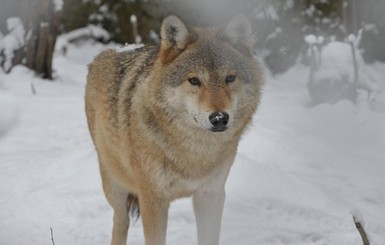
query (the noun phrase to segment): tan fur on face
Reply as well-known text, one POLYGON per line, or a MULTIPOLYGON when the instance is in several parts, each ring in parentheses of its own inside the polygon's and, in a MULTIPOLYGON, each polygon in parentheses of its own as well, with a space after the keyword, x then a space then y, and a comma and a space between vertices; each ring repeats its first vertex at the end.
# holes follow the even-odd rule
POLYGON ((125 245, 129 225, 127 203, 139 203, 142 215, 146 245, 154 244, 161 245, 165 244, 165 238, 169 203, 176 198, 193 195, 197 222, 203 226, 213 227, 213 232, 207 233, 205 229, 198 228, 199 245, 218 244, 220 223, 224 198, 224 184, 235 156, 239 140, 255 111, 259 102, 262 84, 262 72, 259 66, 247 51, 250 47, 242 37, 248 39, 249 27, 243 18, 233 19, 225 29, 200 29, 187 27, 178 17, 173 16, 165 19, 162 25, 162 38, 160 47, 147 46, 127 52, 106 51, 97 56, 89 68, 86 90, 86 110, 89 129, 97 151, 105 195, 114 210, 113 245, 125 245), (213 112, 227 112, 230 116, 227 131, 215 133, 209 130, 212 126, 208 118, 213 112), (199 78, 202 83, 198 86, 192 85, 188 80, 193 77, 199 78), (227 75, 236 75, 235 81, 226 84, 227 75), (216 197, 211 202, 206 199, 211 196, 216 197), (208 209, 212 216, 205 215, 208 209))
MULTIPOLYGON (((233 114, 233 110, 236 106, 235 94, 232 97, 232 93, 235 93, 237 88, 239 85, 235 81, 231 84, 226 85, 225 83, 213 86, 211 80, 225 80, 226 76, 219 76, 212 74, 207 70, 204 69, 196 72, 190 72, 181 86, 181 91, 179 95, 181 98, 181 103, 185 103, 185 108, 187 108, 188 112, 197 124, 204 129, 209 130, 211 125, 208 119, 211 114, 215 112, 225 112, 230 114, 230 119, 233 114), (197 86, 192 85, 187 81, 192 78, 196 78, 201 81, 201 85, 197 86)), ((234 72, 221 72, 224 74, 234 74, 234 72)))

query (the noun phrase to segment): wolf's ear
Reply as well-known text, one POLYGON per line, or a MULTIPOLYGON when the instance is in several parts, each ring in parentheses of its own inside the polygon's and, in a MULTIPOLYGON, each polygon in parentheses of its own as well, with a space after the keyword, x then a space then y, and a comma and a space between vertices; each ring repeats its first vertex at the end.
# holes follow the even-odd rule
POLYGON ((252 45, 252 28, 251 24, 246 16, 242 14, 238 14, 231 19, 226 26, 219 30, 218 35, 219 33, 219 38, 228 42, 235 48, 245 54, 251 57, 252 45))
POLYGON ((164 19, 161 28, 161 44, 160 49, 162 62, 167 63, 171 61, 176 58, 179 54, 185 50, 187 46, 195 41, 195 36, 187 27, 178 17, 172 15, 164 19))

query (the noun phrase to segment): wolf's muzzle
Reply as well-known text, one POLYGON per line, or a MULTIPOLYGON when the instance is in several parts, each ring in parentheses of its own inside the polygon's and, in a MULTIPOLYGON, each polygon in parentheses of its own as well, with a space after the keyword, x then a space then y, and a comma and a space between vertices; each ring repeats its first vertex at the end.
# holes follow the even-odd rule
POLYGON ((225 112, 214 112, 209 116, 209 120, 213 127, 210 128, 210 131, 215 132, 222 132, 226 130, 227 128, 226 124, 227 125, 229 121, 229 115, 225 112))

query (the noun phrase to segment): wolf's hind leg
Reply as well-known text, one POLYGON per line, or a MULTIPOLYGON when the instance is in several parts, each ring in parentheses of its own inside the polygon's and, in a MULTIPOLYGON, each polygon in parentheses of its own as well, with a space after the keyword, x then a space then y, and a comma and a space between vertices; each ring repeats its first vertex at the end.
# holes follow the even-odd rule
POLYGON ((111 245, 126 245, 128 228, 129 226, 129 219, 128 200, 129 194, 127 190, 126 190, 113 180, 105 175, 103 177, 103 188, 107 199, 109 203, 112 207, 114 211, 113 220, 113 228, 111 245))

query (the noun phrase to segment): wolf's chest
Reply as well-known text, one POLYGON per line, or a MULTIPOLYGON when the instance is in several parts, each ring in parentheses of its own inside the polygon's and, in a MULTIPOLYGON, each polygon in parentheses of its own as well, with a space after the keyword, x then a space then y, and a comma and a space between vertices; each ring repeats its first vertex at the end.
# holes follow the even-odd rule
POLYGON ((206 175, 197 177, 192 175, 191 176, 185 175, 181 175, 174 171, 170 169, 171 170, 162 171, 157 174, 154 179, 159 188, 164 194, 172 199, 182 197, 190 196, 198 189, 207 182, 207 180, 211 177, 211 173, 209 171, 206 175))

